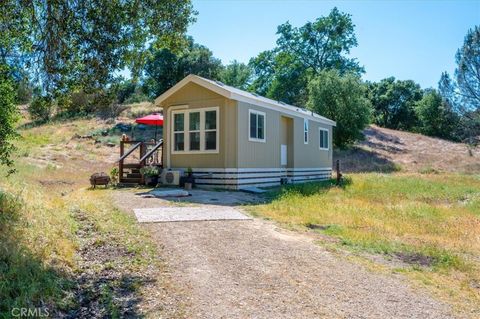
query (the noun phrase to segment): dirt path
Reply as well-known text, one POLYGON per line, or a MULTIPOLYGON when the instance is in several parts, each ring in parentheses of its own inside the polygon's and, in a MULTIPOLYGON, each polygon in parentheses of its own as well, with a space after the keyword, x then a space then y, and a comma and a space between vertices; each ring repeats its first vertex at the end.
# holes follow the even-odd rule
MULTIPOLYGON (((187 306, 186 313, 189 318, 396 318, 452 318, 447 306, 420 292, 413 291, 400 277, 388 276, 370 272, 363 267, 337 257, 316 244, 307 236, 279 229, 271 223, 257 219, 247 221, 182 222, 150 224, 145 225, 159 244, 170 268, 173 281, 179 287, 187 306)), ((144 199, 127 192, 119 192, 116 199, 120 207, 127 210, 137 207, 156 207, 172 204, 158 199, 144 199)))

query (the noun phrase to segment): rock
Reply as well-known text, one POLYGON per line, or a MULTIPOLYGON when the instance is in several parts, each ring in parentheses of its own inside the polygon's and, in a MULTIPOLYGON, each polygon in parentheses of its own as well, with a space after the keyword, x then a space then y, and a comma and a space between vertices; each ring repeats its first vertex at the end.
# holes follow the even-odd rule
POLYGON ((127 132, 131 131, 132 127, 132 125, 130 124, 122 123, 118 123, 115 127, 121 131, 123 132, 127 132))

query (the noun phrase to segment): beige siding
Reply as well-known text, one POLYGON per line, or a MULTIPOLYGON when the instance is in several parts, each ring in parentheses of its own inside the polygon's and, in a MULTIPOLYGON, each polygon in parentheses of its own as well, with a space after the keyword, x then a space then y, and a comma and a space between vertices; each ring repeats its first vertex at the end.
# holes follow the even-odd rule
POLYGON ((275 168, 280 167, 280 113, 272 110, 242 102, 238 102, 237 112, 238 116, 238 133, 237 137, 238 153, 238 168, 275 168), (265 129, 266 143, 260 142, 249 141, 249 109, 260 111, 266 113, 266 125, 265 129))
MULTIPOLYGON (((239 101, 237 110, 238 116, 238 168, 273 168, 280 167, 280 146, 283 140, 287 139, 286 133, 281 128, 281 119, 282 113, 272 110, 239 101), (249 141, 249 109, 261 111, 266 113, 266 143, 249 141)), ((290 138, 294 141, 287 144, 290 148, 293 143, 293 163, 290 155, 288 159, 289 167, 298 168, 323 168, 332 166, 332 149, 331 144, 332 128, 327 125, 309 120, 309 143, 304 145, 303 134, 303 117, 293 117, 289 115, 282 115, 293 119, 293 131, 290 138), (329 151, 319 150, 319 127, 325 128, 329 130, 329 151)))
POLYGON ((304 122, 303 118, 297 118, 296 116, 294 124, 294 145, 295 143, 294 162, 296 168, 303 168, 332 167, 332 143, 331 139, 332 135, 332 127, 324 124, 312 121, 309 121, 308 144, 304 144, 303 129, 304 122), (319 149, 319 128, 329 129, 329 151, 319 149))
POLYGON ((162 103, 165 127, 164 128, 164 156, 163 160, 166 167, 173 168, 209 168, 236 167, 236 127, 237 123, 236 118, 236 103, 198 85, 193 83, 189 83, 184 87, 162 103), (188 109, 212 107, 219 107, 219 125, 217 129, 219 136, 219 152, 211 154, 197 154, 193 153, 183 154, 171 154, 171 111, 181 105, 187 105, 188 109))

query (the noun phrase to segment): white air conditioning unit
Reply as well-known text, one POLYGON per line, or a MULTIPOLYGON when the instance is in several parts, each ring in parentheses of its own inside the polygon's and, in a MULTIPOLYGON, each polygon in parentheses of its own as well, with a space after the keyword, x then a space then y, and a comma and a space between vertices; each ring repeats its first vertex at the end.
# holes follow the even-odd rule
POLYGON ((161 183, 164 185, 179 185, 180 175, 181 177, 181 173, 180 171, 164 170, 161 174, 161 183))

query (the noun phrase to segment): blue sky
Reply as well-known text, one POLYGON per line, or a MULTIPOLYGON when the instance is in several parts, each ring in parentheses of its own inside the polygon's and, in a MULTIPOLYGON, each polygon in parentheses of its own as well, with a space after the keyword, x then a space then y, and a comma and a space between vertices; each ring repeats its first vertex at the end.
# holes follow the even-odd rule
POLYGON ((197 22, 190 26, 188 34, 194 37, 195 41, 208 47, 225 64, 235 59, 242 62, 246 62, 261 51, 270 49, 275 46, 277 26, 287 21, 296 26, 300 26, 307 22, 328 14, 333 7, 337 6, 340 10, 351 14, 355 25, 357 38, 359 45, 351 51, 351 56, 356 57, 366 70, 365 79, 375 81, 390 76, 394 76, 399 79, 413 79, 423 87, 436 87, 442 71, 453 73, 455 66, 454 55, 463 42, 464 37, 468 29, 480 24, 480 0, 474 1, 288 1, 270 1, 194 0, 193 4, 198 13, 197 22))

